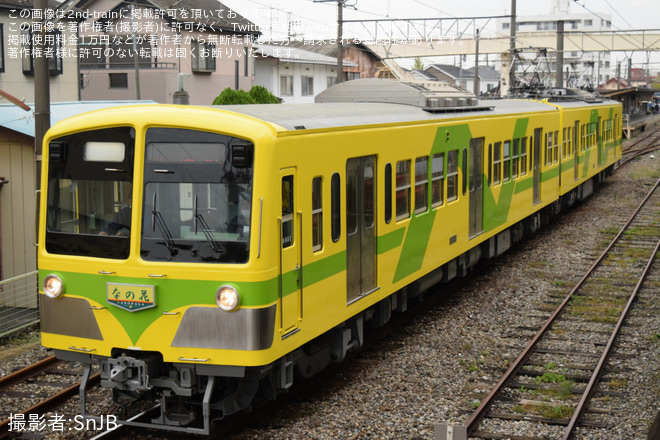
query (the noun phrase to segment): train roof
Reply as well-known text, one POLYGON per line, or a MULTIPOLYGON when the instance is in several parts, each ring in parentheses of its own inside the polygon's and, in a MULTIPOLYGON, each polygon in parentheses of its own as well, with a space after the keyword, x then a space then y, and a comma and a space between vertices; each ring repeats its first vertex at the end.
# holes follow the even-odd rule
POLYGON ((363 126, 399 123, 410 123, 462 119, 483 118, 513 114, 519 114, 557 111, 556 107, 539 101, 505 100, 480 101, 477 110, 466 109, 459 112, 447 112, 441 113, 429 112, 419 107, 412 105, 385 103, 331 103, 242 105, 216 106, 212 107, 256 118, 282 128, 286 131, 297 130, 363 126))
POLYGON ((557 106, 563 107, 592 106, 603 101, 594 99, 571 102, 567 99, 577 99, 585 93, 569 93, 566 89, 556 93, 557 102, 535 99, 507 99, 479 100, 470 92, 446 82, 436 81, 402 81, 370 78, 342 82, 327 89, 317 95, 315 104, 254 105, 218 106, 225 110, 250 116, 269 123, 279 131, 285 131, 365 126, 387 124, 401 124, 445 120, 484 118, 497 116, 559 111, 557 106))

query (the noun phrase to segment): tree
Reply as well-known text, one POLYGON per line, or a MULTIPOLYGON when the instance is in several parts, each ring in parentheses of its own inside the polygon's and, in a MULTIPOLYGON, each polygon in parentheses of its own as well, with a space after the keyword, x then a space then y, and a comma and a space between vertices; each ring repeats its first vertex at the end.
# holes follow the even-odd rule
POLYGON ((278 99, 268 91, 265 87, 256 85, 248 92, 241 90, 235 90, 231 88, 227 88, 219 95, 213 101, 212 105, 226 105, 249 104, 257 104, 280 103, 278 99))
POLYGON ((420 57, 415 57, 414 60, 412 67, 413 70, 424 70, 424 65, 420 57))

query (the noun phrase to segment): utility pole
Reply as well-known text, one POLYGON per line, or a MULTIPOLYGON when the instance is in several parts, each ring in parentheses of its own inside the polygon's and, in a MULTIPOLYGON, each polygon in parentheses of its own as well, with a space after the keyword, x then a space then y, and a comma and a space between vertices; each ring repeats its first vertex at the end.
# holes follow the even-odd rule
POLYGON ((345 0, 337 0, 338 13, 338 17, 337 21, 338 25, 337 48, 337 83, 343 82, 343 44, 342 40, 343 36, 343 9, 345 0))
POLYGON ((516 0, 511 0, 510 40, 510 46, 509 51, 502 54, 502 64, 500 80, 500 96, 505 97, 509 92, 510 88, 515 87, 515 68, 516 46, 516 0))
POLYGON ((343 82, 343 44, 342 40, 343 36, 343 9, 345 5, 346 0, 314 0, 314 3, 325 3, 332 2, 336 1, 338 10, 337 13, 337 77, 337 83, 343 82))
POLYGON ((135 13, 134 9, 134 5, 131 5, 131 16, 132 38, 132 44, 134 64, 135 79, 136 95, 136 99, 141 100, 140 81, 140 73, 139 58, 137 49, 136 38, 136 27, 134 21, 135 13))
MULTIPOLYGON (((39 33, 41 34, 39 38, 34 38, 34 32, 31 36, 35 55, 31 54, 25 56, 33 56, 34 68, 35 119, 35 153, 37 180, 37 187, 40 187, 40 178, 42 155, 42 145, 45 134, 50 127, 50 110, 49 63, 46 54, 47 45, 46 40, 45 22, 43 22, 39 33)), ((48 7, 47 0, 34 0, 34 10, 41 10, 41 17, 46 17, 46 11, 48 7)))
POLYGON ((556 88, 562 88, 564 80, 563 77, 563 64, 564 56, 563 58, 564 46, 564 21, 560 20, 557 23, 557 41, 556 64, 556 88))
POLYGON ((480 93, 480 89, 479 66, 479 29, 476 29, 475 42, 475 61, 474 76, 473 91, 474 95, 478 97, 480 93))

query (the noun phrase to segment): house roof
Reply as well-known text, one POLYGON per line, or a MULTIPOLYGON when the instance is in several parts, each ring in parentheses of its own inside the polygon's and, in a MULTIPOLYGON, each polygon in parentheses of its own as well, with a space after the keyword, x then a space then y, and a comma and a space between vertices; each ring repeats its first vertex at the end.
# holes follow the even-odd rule
MULTIPOLYGON (((316 64, 327 65, 337 65, 337 58, 286 45, 271 45, 255 43, 255 52, 262 57, 276 58, 282 61, 296 63, 316 64)), ((344 61, 343 64, 352 67, 357 65, 355 63, 344 61)))
POLYGON ((474 78, 474 73, 466 69, 462 69, 459 67, 453 65, 439 64, 433 64, 428 66, 424 70, 425 72, 432 69, 439 71, 452 78, 457 79, 461 78, 465 80, 472 79, 474 78))
MULTIPOLYGON (((496 71, 492 66, 480 66, 478 71, 479 79, 483 81, 491 81, 498 82, 500 79, 500 72, 496 71)), ((466 69, 471 75, 473 78, 475 67, 470 67, 472 68, 466 69)))
POLYGON ((410 73, 414 79, 418 80, 431 81, 436 81, 439 79, 438 78, 423 70, 411 70, 410 73))
MULTIPOLYGON (((150 104, 155 104, 155 101, 93 101, 71 102, 63 102, 51 103, 50 108, 51 113, 50 118, 52 124, 76 115, 91 111, 112 107, 127 105, 150 104)), ((13 104, 0 104, 0 126, 28 136, 34 137, 35 131, 34 104, 28 104, 32 111, 26 111, 13 104)))

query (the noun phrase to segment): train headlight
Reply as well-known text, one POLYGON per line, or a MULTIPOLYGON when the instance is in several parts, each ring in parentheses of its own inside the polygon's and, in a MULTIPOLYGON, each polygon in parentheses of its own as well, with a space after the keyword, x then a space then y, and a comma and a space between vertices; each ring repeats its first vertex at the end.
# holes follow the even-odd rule
POLYGON ((64 291, 64 285, 62 281, 58 276, 53 274, 49 274, 44 278, 42 286, 43 288, 44 294, 51 298, 57 298, 61 296, 64 291))
POLYGON ((236 309, 239 304, 239 297, 238 293, 234 287, 226 285, 223 285, 217 290, 216 295, 216 303, 222 310, 229 311, 236 309))

